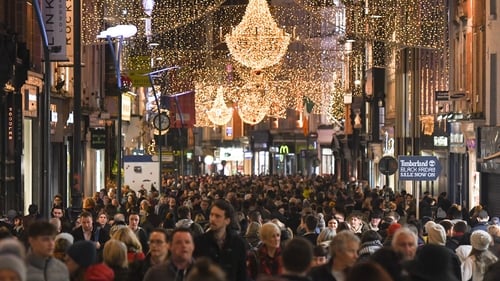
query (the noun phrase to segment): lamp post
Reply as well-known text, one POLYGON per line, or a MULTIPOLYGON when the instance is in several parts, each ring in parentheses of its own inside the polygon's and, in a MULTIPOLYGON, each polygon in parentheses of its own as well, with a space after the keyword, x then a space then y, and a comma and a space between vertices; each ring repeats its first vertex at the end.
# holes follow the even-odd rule
POLYGON ((118 133, 117 148, 117 163, 118 169, 117 184, 117 189, 116 194, 118 202, 121 202, 122 174, 122 101, 121 89, 122 89, 120 56, 124 38, 128 38, 134 36, 137 32, 137 27, 133 25, 116 25, 118 26, 111 27, 100 33, 96 38, 102 39, 106 39, 110 47, 111 52, 113 56, 117 81, 117 86, 119 91, 118 104, 118 114, 117 121, 118 119, 117 129, 118 133), (115 48, 113 39, 118 39, 116 50, 115 48))

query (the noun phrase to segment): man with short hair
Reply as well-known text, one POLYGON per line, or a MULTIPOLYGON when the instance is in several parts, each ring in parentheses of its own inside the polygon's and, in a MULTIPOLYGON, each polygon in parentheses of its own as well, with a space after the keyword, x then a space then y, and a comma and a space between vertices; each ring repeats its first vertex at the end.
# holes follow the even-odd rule
POLYGON ((167 230, 160 228, 156 228, 151 231, 149 238, 149 252, 144 260, 138 260, 129 265, 131 275, 129 280, 133 280, 142 281, 142 279, 150 268, 168 261, 168 254, 170 246, 170 240, 168 235, 167 230))
POLYGON ((313 260, 313 248, 307 239, 300 237, 296 237, 288 241, 282 252, 283 269, 283 273, 280 277, 285 280, 294 281, 307 281, 311 279, 307 278, 307 273, 311 264, 313 260))
POLYGON ((360 246, 360 238, 351 231, 345 230, 339 232, 332 240, 330 246, 330 251, 331 259, 325 264, 315 268, 310 272, 311 279, 314 281, 327 281, 346 280, 348 271, 356 262, 358 258, 358 253, 360 246))
POLYGON ((222 199, 219 199, 214 202, 210 211, 209 231, 196 238, 195 257, 206 256, 210 258, 222 268, 226 272, 228 281, 242 281, 246 280, 246 245, 244 241, 235 231, 231 226, 234 222, 234 210, 230 203, 222 199))
POLYGON ((193 258, 193 252, 195 248, 193 238, 190 231, 184 228, 176 228, 171 235, 170 248, 171 255, 168 261, 154 266, 147 271, 144 277, 143 281, 180 281, 184 280, 192 267, 194 261, 193 258))
POLYGON ((474 224, 470 232, 472 233, 478 230, 482 230, 487 232, 487 228, 489 225, 489 216, 487 211, 485 210, 480 210, 476 218, 477 221, 475 225, 474 224))
POLYGON ((102 257, 102 252, 104 245, 109 239, 109 233, 103 228, 98 227, 94 227, 92 213, 84 211, 80 214, 81 226, 72 231, 71 235, 72 234, 75 242, 80 240, 84 240, 93 241, 96 247, 97 252, 99 261, 102 257))
POLYGON ((55 238, 57 231, 54 225, 46 221, 34 221, 28 229, 28 240, 31 250, 26 257, 28 281, 45 281, 49 280, 54 281, 69 281, 69 273, 65 264, 52 256, 53 254, 55 246, 55 238))

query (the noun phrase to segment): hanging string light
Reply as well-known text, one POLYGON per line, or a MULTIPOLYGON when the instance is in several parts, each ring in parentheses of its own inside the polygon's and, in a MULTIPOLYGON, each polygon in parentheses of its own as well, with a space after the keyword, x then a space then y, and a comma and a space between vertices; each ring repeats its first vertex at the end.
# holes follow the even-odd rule
POLYGON ((271 14, 266 0, 250 0, 242 20, 230 33, 226 35, 225 40, 231 54, 235 60, 244 65, 253 69, 263 69, 278 64, 287 51, 291 36, 282 29, 279 28, 271 14))
POLYGON ((210 110, 207 110, 206 113, 211 122, 217 125, 221 126, 227 124, 231 120, 233 112, 233 107, 227 107, 224 98, 224 90, 222 86, 219 86, 217 90, 217 94, 215 99, 210 110))

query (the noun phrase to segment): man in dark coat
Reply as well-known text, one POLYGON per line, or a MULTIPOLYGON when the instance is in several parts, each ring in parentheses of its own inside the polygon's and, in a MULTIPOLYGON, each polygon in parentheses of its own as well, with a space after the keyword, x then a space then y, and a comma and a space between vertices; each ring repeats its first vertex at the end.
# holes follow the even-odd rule
POLYGON ((233 207, 226 201, 221 199, 214 202, 211 209, 210 214, 209 231, 196 238, 194 257, 206 256, 210 258, 222 268, 226 273, 228 281, 242 281, 246 280, 246 246, 245 242, 236 232, 231 226, 235 221, 234 217, 235 213, 233 207))
POLYGON ((91 213, 85 211, 80 214, 81 226, 73 230, 72 234, 75 242, 80 240, 84 240, 93 241, 95 244, 99 261, 103 260, 102 259, 102 252, 104 245, 109 239, 109 233, 103 228, 99 227, 95 227, 93 223, 93 217, 91 213))

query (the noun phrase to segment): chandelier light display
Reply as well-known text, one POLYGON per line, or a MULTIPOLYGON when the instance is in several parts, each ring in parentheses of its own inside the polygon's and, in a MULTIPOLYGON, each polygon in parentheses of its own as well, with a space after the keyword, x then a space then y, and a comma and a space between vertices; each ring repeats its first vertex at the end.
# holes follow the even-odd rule
POLYGON ((240 92, 240 97, 238 101, 238 113, 243 122, 248 124, 253 125, 260 123, 265 117, 269 113, 271 102, 266 96, 266 89, 262 84, 258 83, 248 83, 243 86, 240 92))
POLYGON ((230 52, 234 59, 245 66, 254 69, 263 69, 278 64, 287 51, 291 36, 282 29, 278 27, 271 14, 266 0, 250 0, 242 20, 230 33, 224 37, 230 52))
POLYGON ((217 125, 221 126, 227 124, 231 120, 233 112, 233 107, 227 107, 224 98, 224 91, 221 85, 217 90, 217 95, 212 105, 211 109, 206 111, 208 117, 210 121, 217 125))

